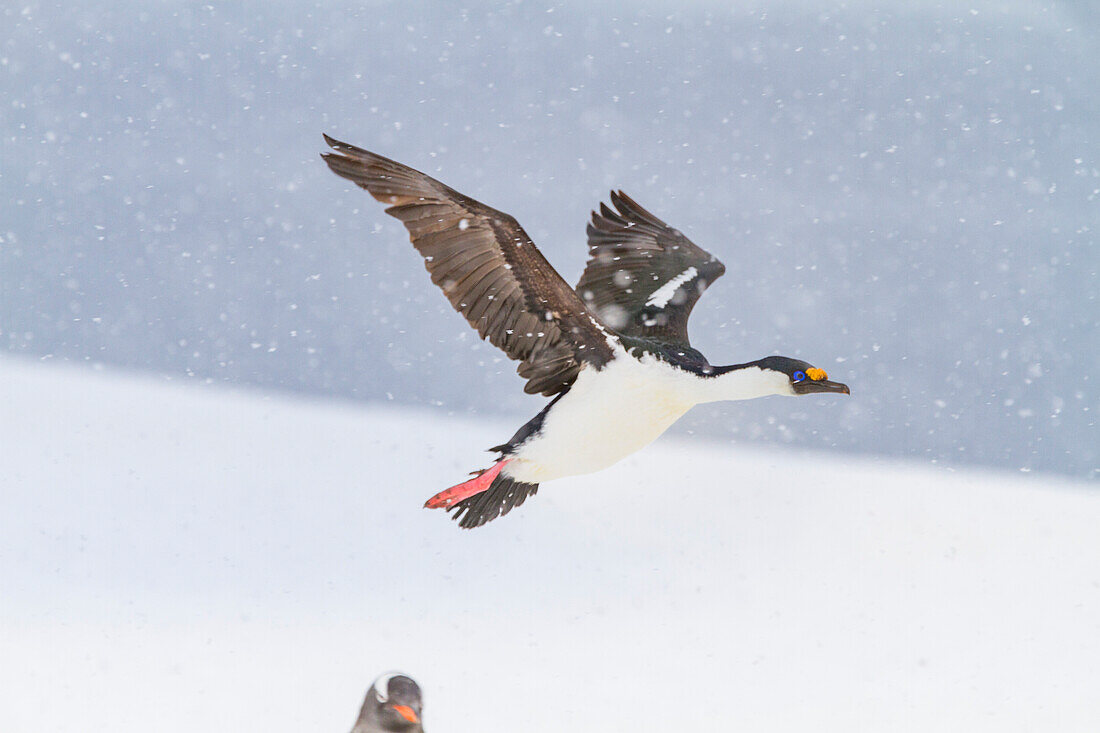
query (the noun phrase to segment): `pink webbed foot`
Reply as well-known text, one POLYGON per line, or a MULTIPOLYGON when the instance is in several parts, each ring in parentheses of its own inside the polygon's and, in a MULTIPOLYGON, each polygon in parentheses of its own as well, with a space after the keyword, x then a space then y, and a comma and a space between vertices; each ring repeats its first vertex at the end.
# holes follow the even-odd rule
POLYGON ((510 459, 506 459, 499 462, 490 468, 483 471, 473 478, 469 480, 449 488, 428 499, 424 506, 428 508, 448 508, 465 499, 487 490, 510 459))

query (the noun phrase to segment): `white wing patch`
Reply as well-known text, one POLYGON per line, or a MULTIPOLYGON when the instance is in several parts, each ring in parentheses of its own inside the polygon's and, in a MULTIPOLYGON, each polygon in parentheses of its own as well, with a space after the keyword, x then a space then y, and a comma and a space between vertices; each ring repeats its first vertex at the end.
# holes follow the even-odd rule
POLYGON ((673 297, 676 291, 683 285, 694 279, 698 274, 697 270, 694 266, 689 268, 672 279, 653 292, 647 301, 645 306, 654 306, 658 308, 662 308, 666 307, 673 297))

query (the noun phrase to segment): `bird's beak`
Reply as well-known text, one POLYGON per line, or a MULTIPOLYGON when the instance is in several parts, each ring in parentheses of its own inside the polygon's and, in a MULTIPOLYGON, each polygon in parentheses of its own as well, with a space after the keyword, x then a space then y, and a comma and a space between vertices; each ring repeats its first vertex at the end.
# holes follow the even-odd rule
POLYGON ((415 710, 408 706, 404 705, 392 705, 393 709, 406 720, 411 723, 415 723, 419 722, 419 718, 415 710))
POLYGON ((795 383, 793 387, 794 392, 799 395, 815 393, 840 393, 850 395, 850 391, 848 386, 842 383, 825 380, 814 381, 808 379, 801 382, 795 383))

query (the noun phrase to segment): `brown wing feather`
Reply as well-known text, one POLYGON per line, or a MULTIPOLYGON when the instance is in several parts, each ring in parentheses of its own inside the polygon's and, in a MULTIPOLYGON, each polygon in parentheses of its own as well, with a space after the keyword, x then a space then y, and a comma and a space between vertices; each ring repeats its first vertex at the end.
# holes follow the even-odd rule
POLYGON ((552 268, 514 218, 463 195, 427 175, 389 159, 324 136, 335 152, 321 155, 332 171, 365 189, 378 200, 390 205, 385 212, 404 222, 414 246, 423 257, 433 283, 441 287, 450 302, 481 335, 520 363, 518 373, 527 380, 525 392, 554 395, 571 385, 584 362, 601 368, 612 356, 607 333, 574 291, 552 268))

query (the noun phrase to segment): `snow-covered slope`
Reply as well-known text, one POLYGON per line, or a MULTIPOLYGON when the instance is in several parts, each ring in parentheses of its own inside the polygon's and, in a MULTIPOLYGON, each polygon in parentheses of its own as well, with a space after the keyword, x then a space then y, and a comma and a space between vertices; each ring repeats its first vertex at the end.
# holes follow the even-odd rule
POLYGON ((373 675, 394 666, 414 674, 426 691, 426 723, 431 733, 512 731, 833 730, 1096 730, 1100 723, 1100 495, 1079 484, 1021 475, 955 473, 933 467, 838 459, 826 453, 747 450, 734 446, 665 440, 602 474, 549 484, 521 510, 476 532, 461 532, 440 513, 419 508, 426 497, 486 463, 481 449, 508 437, 515 425, 430 412, 322 404, 0 359, 0 493, 0 726, 5 731, 347 731, 373 675))

